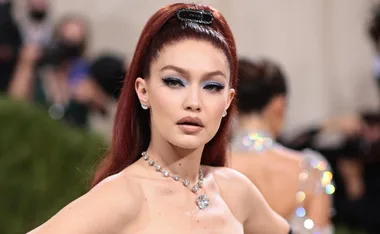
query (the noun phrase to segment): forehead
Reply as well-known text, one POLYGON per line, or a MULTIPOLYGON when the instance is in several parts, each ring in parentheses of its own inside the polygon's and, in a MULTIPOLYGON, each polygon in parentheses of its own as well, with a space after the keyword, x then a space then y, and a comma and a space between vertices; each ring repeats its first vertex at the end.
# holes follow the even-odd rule
POLYGON ((27 3, 28 6, 31 7, 42 8, 46 7, 48 2, 46 1, 48 0, 28 0, 27 3))
POLYGON ((152 63, 152 70, 161 68, 168 65, 172 65, 186 70, 191 73, 203 73, 211 72, 217 70, 222 71, 229 78, 229 64, 226 56, 222 50, 217 48, 209 42, 200 40, 191 39, 187 39, 176 43, 165 46, 160 52, 157 60, 152 63))
POLYGON ((81 22, 74 20, 70 20, 62 25, 60 29, 61 34, 62 34, 65 36, 71 36, 76 37, 83 36, 84 32, 85 31, 84 26, 81 22))

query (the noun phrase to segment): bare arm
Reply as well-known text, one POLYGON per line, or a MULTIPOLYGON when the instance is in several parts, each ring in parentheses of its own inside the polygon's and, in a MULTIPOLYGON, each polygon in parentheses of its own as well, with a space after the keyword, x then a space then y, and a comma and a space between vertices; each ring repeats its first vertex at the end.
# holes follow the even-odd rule
POLYGON ((94 188, 88 193, 69 204, 44 224, 28 233, 29 234, 46 234, 50 233, 61 234, 67 233, 74 234, 119 233, 130 223, 138 210, 138 199, 134 199, 135 195, 128 185, 126 179, 116 176, 114 176, 107 179, 94 188))
POLYGON ((33 88, 35 80, 35 65, 40 55, 40 48, 36 45, 26 45, 22 50, 20 58, 17 64, 16 69, 13 75, 13 77, 10 83, 8 91, 11 97, 22 99, 29 99, 32 93, 33 88))
MULTIPOLYGON (((305 153, 304 157, 307 161, 312 162, 312 161, 319 162, 324 162, 326 165, 325 171, 321 171, 317 169, 310 169, 307 183, 314 186, 308 186, 305 191, 307 195, 304 203, 307 215, 314 223, 314 230, 322 234, 330 233, 332 230, 331 222, 332 206, 332 196, 326 193, 326 191, 334 192, 329 188, 328 191, 326 185, 334 189, 332 178, 332 173, 329 164, 326 159, 322 155, 317 152, 310 150, 305 150, 304 153, 305 153), (328 176, 329 173, 331 176, 328 176)), ((309 165, 313 168, 312 164, 309 165)))
POLYGON ((110 100, 110 99, 96 82, 94 82, 92 78, 88 77, 80 82, 75 89, 74 88, 73 94, 76 100, 82 103, 84 103, 90 106, 96 110, 100 111, 104 113, 108 110, 107 109, 106 107, 110 100))
POLYGON ((355 159, 347 159, 343 158, 338 160, 338 171, 341 173, 344 184, 345 182, 346 191, 348 195, 349 198, 353 200, 361 198, 365 192, 365 186, 362 172, 363 170, 363 166, 361 162, 359 160, 355 159))
POLYGON ((363 128, 364 124, 359 115, 355 114, 351 114, 349 115, 339 116, 330 118, 322 123, 322 127, 321 125, 323 131, 331 132, 342 132, 347 135, 351 135, 356 134, 363 128))
POLYGON ((248 214, 246 219, 244 223, 244 233, 248 234, 261 233, 266 233, 270 234, 274 233, 283 234, 288 234, 290 230, 289 224, 279 215, 271 209, 269 205, 264 198, 257 188, 246 178, 244 182, 247 187, 247 191, 243 200, 248 210, 248 214))
POLYGON ((314 227, 315 225, 316 229, 322 228, 328 228, 331 224, 330 220, 331 214, 331 196, 323 192, 322 194, 316 195, 311 197, 310 201, 307 205, 306 209, 309 217, 314 223, 314 227))

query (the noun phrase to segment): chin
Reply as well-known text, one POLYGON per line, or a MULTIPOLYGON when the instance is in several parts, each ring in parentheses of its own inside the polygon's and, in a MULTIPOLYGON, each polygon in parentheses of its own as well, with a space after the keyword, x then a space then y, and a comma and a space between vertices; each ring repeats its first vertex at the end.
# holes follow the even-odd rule
POLYGON ((181 135, 183 136, 176 136, 169 140, 170 143, 180 148, 187 149, 196 149, 204 146, 207 142, 208 141, 205 141, 204 137, 192 135, 190 136, 185 136, 181 135))

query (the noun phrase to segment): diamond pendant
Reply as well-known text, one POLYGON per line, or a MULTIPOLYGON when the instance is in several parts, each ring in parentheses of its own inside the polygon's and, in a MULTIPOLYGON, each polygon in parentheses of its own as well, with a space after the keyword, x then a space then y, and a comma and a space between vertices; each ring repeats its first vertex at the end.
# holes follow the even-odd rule
POLYGON ((209 198, 205 195, 199 195, 197 198, 196 203, 198 207, 198 208, 202 210, 207 208, 209 205, 209 198))

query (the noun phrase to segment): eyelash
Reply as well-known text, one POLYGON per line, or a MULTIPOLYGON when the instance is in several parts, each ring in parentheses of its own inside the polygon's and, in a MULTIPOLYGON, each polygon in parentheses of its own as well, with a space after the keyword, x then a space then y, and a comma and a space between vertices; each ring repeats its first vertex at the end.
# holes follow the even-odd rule
MULTIPOLYGON (((162 79, 165 84, 170 87, 176 88, 181 87, 185 87, 184 83, 181 80, 176 78, 168 77, 169 78, 164 78, 162 79)), ((212 82, 204 86, 204 88, 213 92, 218 92, 224 89, 226 87, 220 83, 212 82)))
POLYGON ((218 92, 224 89, 224 85, 217 83, 214 82, 210 83, 205 86, 204 87, 209 90, 212 91, 218 92))
POLYGON ((174 78, 168 77, 170 78, 164 78, 162 79, 165 84, 170 87, 180 87, 180 86, 184 87, 184 85, 182 81, 180 79, 174 78))

